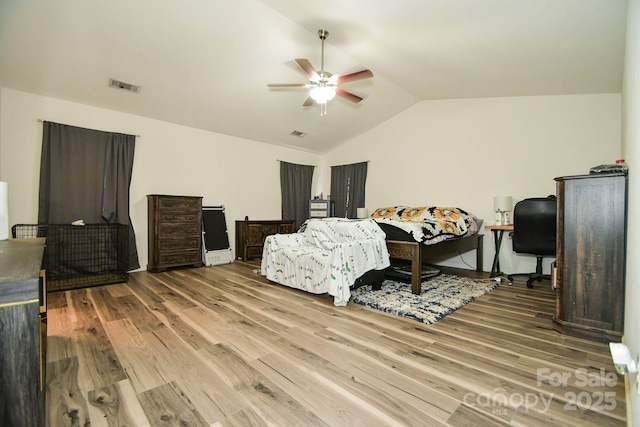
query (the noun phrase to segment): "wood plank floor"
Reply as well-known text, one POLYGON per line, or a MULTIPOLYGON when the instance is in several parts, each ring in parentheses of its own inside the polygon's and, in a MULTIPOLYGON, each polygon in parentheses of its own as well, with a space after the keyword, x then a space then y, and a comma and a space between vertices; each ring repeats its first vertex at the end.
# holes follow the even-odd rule
MULTIPOLYGON (((547 281, 528 290, 522 281, 502 285, 431 326, 350 303, 347 307, 333 307, 333 297, 309 294, 271 283, 255 273, 256 263, 235 262, 229 265, 155 273, 133 272, 128 283, 49 294, 48 304, 47 377, 47 426, 331 426, 625 426, 624 378, 615 376, 607 345, 557 334, 550 326, 555 301, 547 281)), ((477 277, 477 273, 455 269, 451 272, 477 277)))

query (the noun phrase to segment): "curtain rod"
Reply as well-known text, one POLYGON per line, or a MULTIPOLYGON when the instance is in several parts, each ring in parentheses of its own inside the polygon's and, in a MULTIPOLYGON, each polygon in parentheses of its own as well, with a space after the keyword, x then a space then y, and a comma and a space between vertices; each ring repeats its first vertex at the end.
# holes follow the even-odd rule
MULTIPOLYGON (((45 120, 38 118, 37 121, 40 122, 44 122, 45 120)), ((140 135, 139 134, 135 134, 135 135, 132 136, 134 136, 138 138, 140 138, 140 135)), ((127 134, 123 132, 117 132, 120 133, 128 135, 130 135, 132 134, 127 134)), ((68 126, 74 126, 72 125, 65 125, 68 126)), ((53 122, 51 123, 55 123, 57 122, 53 122)), ((60 124, 59 122, 58 124, 60 124)))
POLYGON ((368 160, 366 161, 358 162, 349 164, 335 165, 330 166, 333 167, 348 166, 355 165, 363 163, 370 163, 370 161, 368 160))
MULTIPOLYGON (((294 163, 291 162, 278 159, 275 160, 278 162, 283 162, 292 164, 297 165, 301 165, 300 164, 294 163)), ((317 167, 316 165, 302 165, 300 166, 308 166, 317 167)))

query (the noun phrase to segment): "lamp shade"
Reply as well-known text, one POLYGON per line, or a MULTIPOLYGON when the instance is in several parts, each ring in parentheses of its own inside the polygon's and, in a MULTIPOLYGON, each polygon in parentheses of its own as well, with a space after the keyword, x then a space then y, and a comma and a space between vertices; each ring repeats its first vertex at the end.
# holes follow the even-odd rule
POLYGON ((320 84, 311 90, 309 94, 311 98, 318 103, 321 104, 325 103, 335 97, 336 91, 334 87, 328 86, 324 84, 320 84))
POLYGON ((494 198, 494 211, 500 211, 502 212, 511 211, 513 206, 512 197, 510 196, 497 196, 495 197, 494 198))
POLYGON ((360 219, 364 219, 368 217, 368 212, 367 208, 363 207, 359 208, 357 208, 357 218, 360 219))

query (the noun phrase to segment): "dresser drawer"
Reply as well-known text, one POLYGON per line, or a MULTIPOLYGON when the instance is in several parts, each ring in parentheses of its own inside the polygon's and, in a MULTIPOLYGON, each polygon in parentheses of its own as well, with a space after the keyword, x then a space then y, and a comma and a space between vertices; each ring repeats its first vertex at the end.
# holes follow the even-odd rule
POLYGON ((172 266, 192 264, 196 265, 202 262, 201 255, 199 251, 193 251, 165 252, 160 252, 159 257, 159 261, 161 265, 167 266, 172 266))
POLYGON ((278 228, 278 233, 281 234, 291 234, 295 232, 295 228, 294 223, 282 223, 278 228))
POLYGON ((263 245, 258 245, 260 246, 249 246, 246 248, 247 252, 247 257, 250 258, 260 258, 262 257, 263 249, 263 245))
POLYGON ((275 224, 268 224, 263 226, 263 242, 266 237, 266 236, 276 234, 279 232, 279 225, 275 224))
POLYGON ((199 212, 201 209, 201 199, 197 198, 183 197, 163 197, 158 200, 158 208, 160 212, 179 211, 184 211, 199 212))
POLYGON ((167 223, 195 223, 197 224, 200 218, 200 212, 164 212, 158 214, 158 220, 160 224, 167 223))
POLYGON ((201 243, 201 239, 197 237, 185 235, 185 236, 170 238, 161 239, 158 244, 159 244, 159 250, 162 252, 169 251, 192 250, 198 247, 201 243))
POLYGON ((185 236, 190 236, 192 237, 201 238, 201 227, 199 223, 190 223, 185 224, 177 223, 159 223, 159 235, 163 238, 173 238, 185 236))

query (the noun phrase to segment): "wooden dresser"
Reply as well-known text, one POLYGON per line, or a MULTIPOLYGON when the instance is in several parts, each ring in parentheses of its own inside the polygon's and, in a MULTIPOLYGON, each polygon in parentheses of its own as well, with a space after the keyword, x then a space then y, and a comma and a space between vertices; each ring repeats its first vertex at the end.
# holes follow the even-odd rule
POLYGON ((12 239, 0 242, 0 426, 37 427, 45 425, 43 412, 46 357, 46 308, 43 276, 41 270, 45 241, 44 237, 31 239, 12 239))
POLYGON ((556 178, 558 205, 557 234, 557 265, 555 269, 556 314, 553 320, 554 329, 566 334, 605 342, 619 341, 623 333, 625 278, 627 196, 627 175, 621 173, 572 176, 556 178))
POLYGON ((236 239, 236 258, 241 259, 245 261, 252 258, 261 258, 265 239, 267 236, 275 234, 289 234, 295 232, 295 220, 268 220, 260 221, 246 220, 244 221, 236 221, 235 225, 236 239))
POLYGON ((162 195, 153 194, 148 196, 148 248, 149 252, 147 270, 151 272, 160 272, 173 267, 185 266, 202 267, 202 197, 162 195))

